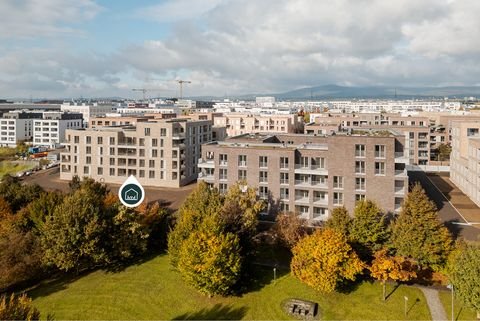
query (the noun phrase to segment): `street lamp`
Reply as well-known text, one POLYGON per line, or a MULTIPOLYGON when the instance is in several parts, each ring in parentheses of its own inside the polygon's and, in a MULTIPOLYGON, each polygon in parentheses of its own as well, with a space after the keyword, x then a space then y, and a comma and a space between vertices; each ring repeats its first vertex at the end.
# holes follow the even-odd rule
POLYGON ((454 288, 453 284, 449 284, 448 283, 447 288, 451 290, 451 315, 452 321, 454 321, 454 288))
POLYGON ((408 301, 408 297, 406 296, 404 296, 404 301, 405 303, 404 308, 404 312, 406 318, 407 315, 407 311, 408 301))

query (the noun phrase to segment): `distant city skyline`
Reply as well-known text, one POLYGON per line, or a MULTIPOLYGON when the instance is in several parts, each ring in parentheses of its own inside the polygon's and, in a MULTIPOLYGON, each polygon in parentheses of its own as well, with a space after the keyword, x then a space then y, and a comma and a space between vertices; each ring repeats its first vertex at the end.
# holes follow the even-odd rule
POLYGON ((257 93, 279 93, 299 88, 329 84, 353 86, 480 86, 480 19, 480 2, 463 0, 387 1, 364 1, 347 0, 331 2, 308 0, 264 0, 260 1, 222 0, 111 1, 107 0, 5 0, 0 2, 0 10, 3 14, 0 23, 0 98, 23 97, 100 97, 113 96, 142 98, 141 92, 131 92, 132 87, 154 89, 149 96, 178 96, 178 85, 174 79, 185 79, 193 82, 184 86, 184 96, 224 96, 257 93))

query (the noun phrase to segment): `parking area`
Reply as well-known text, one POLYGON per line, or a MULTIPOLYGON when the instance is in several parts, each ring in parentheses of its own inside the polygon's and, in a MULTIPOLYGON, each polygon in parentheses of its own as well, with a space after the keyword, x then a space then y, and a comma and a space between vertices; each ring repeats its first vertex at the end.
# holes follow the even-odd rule
MULTIPOLYGON (((191 191, 195 188, 196 183, 195 183, 179 188, 144 187, 146 195, 146 201, 150 202, 153 201, 160 201, 163 205, 168 207, 173 210, 177 210, 191 191)), ((35 183, 39 185, 46 190, 58 190, 66 192, 69 188, 68 184, 69 181, 60 180, 59 169, 60 168, 56 167, 47 170, 43 170, 35 173, 30 176, 22 178, 23 182, 32 184, 35 183)), ((112 192, 117 193, 120 185, 114 184, 106 184, 112 192)))

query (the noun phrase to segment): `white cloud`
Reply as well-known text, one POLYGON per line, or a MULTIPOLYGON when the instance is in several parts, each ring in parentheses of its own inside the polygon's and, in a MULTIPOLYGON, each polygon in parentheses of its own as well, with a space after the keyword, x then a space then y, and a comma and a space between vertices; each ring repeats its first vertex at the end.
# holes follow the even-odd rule
POLYGON ((143 17, 160 22, 171 22, 199 18, 204 14, 210 11, 223 1, 221 0, 168 0, 164 2, 156 5, 146 7, 139 9, 136 13, 139 17, 143 17))

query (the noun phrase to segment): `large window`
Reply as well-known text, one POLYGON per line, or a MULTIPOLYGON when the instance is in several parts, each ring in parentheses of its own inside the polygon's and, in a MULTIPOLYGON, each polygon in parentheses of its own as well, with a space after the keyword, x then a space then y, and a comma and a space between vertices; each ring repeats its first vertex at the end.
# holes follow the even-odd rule
POLYGON ((364 191, 366 188, 366 179, 363 177, 357 177, 356 179, 355 177, 356 186, 355 184, 355 189, 357 190, 364 191))
POLYGON ((280 184, 289 184, 289 173, 280 173, 280 184))
POLYGON ((333 195, 333 205, 343 205, 343 193, 338 192, 334 192, 333 195))
POLYGON ((289 165, 289 158, 287 157, 280 157, 280 168, 283 169, 288 169, 289 165))
POLYGON ((375 162, 375 175, 385 175, 385 163, 383 162, 375 162))
POLYGON ((247 165, 247 156, 245 155, 239 155, 238 158, 238 166, 246 167, 247 165))
POLYGON ((385 158, 385 145, 375 145, 375 157, 378 158, 385 158))
POLYGON ((245 170, 238 170, 238 180, 246 180, 247 178, 247 171, 245 170))
POLYGON ((365 161, 355 161, 355 173, 358 174, 365 174, 365 161))
POLYGON ((259 189, 259 197, 262 199, 267 199, 268 197, 268 187, 264 186, 260 186, 259 189))
POLYGON ((356 144, 355 147, 355 156, 358 157, 365 157, 365 145, 363 144, 356 144))
POLYGON ((260 156, 259 159, 259 166, 260 168, 264 168, 268 167, 268 157, 266 156, 260 156))
POLYGON ((219 168, 219 179, 222 180, 227 180, 227 169, 225 169, 221 168, 220 170, 219 168))
POLYGON ((343 177, 341 176, 333 176, 333 188, 343 188, 343 177))
POLYGON ((228 158, 227 154, 219 154, 219 164, 222 165, 227 165, 228 158))
POLYGON ((289 189, 287 188, 280 188, 280 199, 284 200, 288 200, 289 198, 289 189))
POLYGON ((262 183, 267 183, 268 181, 268 172, 266 171, 260 171, 259 174, 259 182, 262 183))

